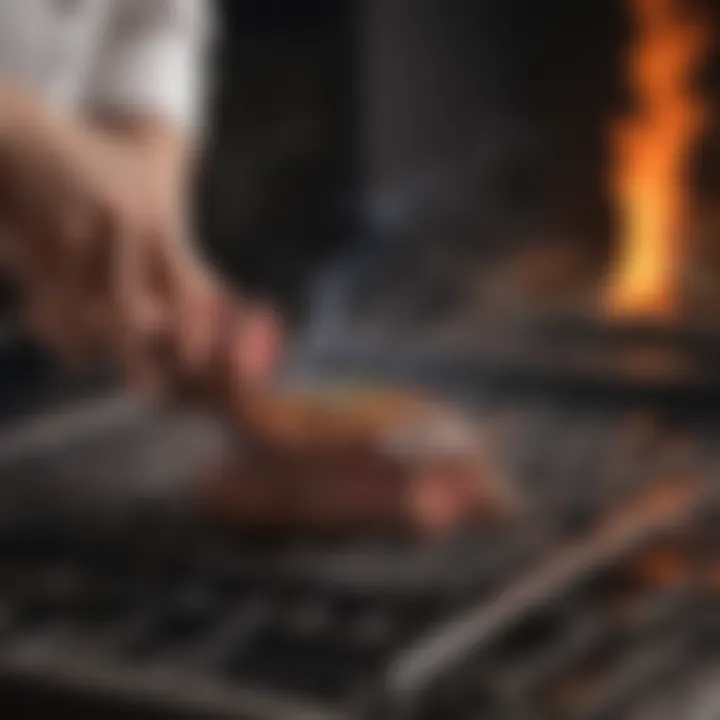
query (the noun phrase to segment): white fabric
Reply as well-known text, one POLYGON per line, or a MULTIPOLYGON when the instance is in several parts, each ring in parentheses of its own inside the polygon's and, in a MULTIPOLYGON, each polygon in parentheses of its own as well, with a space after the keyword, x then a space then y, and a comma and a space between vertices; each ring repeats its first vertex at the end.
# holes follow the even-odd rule
POLYGON ((210 32, 211 0, 0 0, 0 72, 33 87, 45 97, 70 108, 80 109, 98 105, 106 109, 157 116, 178 122, 193 130, 201 121, 200 111, 204 104, 204 67, 210 32))

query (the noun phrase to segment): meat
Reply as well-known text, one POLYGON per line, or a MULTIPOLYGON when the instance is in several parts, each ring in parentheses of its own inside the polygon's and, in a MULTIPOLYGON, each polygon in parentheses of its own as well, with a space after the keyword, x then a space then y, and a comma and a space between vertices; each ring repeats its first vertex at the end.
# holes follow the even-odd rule
POLYGON ((274 394, 252 381, 258 368, 266 367, 268 357, 277 354, 277 331, 270 322, 234 322, 230 303, 219 313, 217 359, 212 369, 190 388, 193 396, 225 415, 236 429, 244 449, 237 462, 214 473, 203 487, 202 501, 214 517, 245 527, 273 529, 312 529, 329 531, 381 528, 436 532, 463 522, 506 515, 517 508, 506 481, 492 466, 478 428, 470 421, 413 394, 386 390, 372 393, 352 392, 288 396, 274 394))
POLYGON ((354 397, 340 404, 318 398, 267 398, 245 406, 246 419, 254 412, 252 426, 258 434, 234 467, 222 469, 207 484, 205 499, 214 517, 246 527, 273 529, 312 529, 326 531, 382 529, 432 534, 460 524, 480 520, 488 521, 510 514, 517 507, 506 482, 492 466, 479 432, 472 424, 435 405, 400 393, 385 392, 369 397, 354 397))

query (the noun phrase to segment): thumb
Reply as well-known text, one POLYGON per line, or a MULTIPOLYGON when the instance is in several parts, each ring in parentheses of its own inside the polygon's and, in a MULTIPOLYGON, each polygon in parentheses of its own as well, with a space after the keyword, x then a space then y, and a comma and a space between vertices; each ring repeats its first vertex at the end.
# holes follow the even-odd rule
POLYGON ((235 382, 243 384, 261 384, 267 381, 280 360, 283 343, 283 333, 279 313, 270 308, 248 308, 237 323, 232 333, 229 355, 230 371, 235 382))

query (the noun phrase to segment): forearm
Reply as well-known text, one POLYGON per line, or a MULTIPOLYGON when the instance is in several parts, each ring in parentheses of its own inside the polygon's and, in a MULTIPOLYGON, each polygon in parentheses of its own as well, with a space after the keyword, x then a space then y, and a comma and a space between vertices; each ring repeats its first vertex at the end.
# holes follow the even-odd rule
POLYGON ((40 172, 42 168, 35 168, 26 160, 41 153, 26 152, 29 143, 42 148, 42 160, 52 160, 51 155, 75 155, 79 157, 95 152, 100 157, 104 156, 106 148, 115 146, 141 167, 144 180, 152 184, 153 191, 183 212, 195 163, 195 148, 188 135, 172 123, 136 117, 111 116, 80 118, 49 106, 24 88, 0 78, 0 208, 6 207, 9 195, 20 174, 40 172), (23 155, 23 162, 18 162, 19 155, 23 155))
POLYGON ((8 200, 7 195, 14 181, 17 170, 16 158, 22 146, 26 145, 29 138, 40 133, 45 133, 44 126, 55 124, 55 120, 51 119, 51 114, 42 101, 25 88, 3 77, 0 77, 0 206, 5 208, 8 200))
POLYGON ((9 133, 14 132, 16 128, 33 121, 37 118, 41 104, 31 93, 21 86, 4 77, 0 77, 0 141, 7 139, 9 133))
POLYGON ((25 273, 27 262, 27 243, 29 232, 33 223, 30 218, 40 216, 31 206, 28 189, 37 186, 38 181, 42 182, 46 174, 44 170, 46 164, 54 162, 61 153, 60 148, 70 141, 71 132, 66 131, 67 123, 61 113, 49 106, 31 90, 5 77, 0 75, 0 262, 3 275, 25 273))

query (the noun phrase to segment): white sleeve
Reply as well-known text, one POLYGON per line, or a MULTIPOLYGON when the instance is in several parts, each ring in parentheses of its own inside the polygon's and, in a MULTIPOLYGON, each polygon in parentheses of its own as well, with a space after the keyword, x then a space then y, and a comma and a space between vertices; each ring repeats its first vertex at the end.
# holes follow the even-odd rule
POLYGON ((192 132, 201 131, 206 97, 206 76, 208 53, 212 36, 212 0, 114 0, 105 36, 98 50, 97 62, 91 73, 87 101, 91 107, 155 116, 176 122, 192 132))

